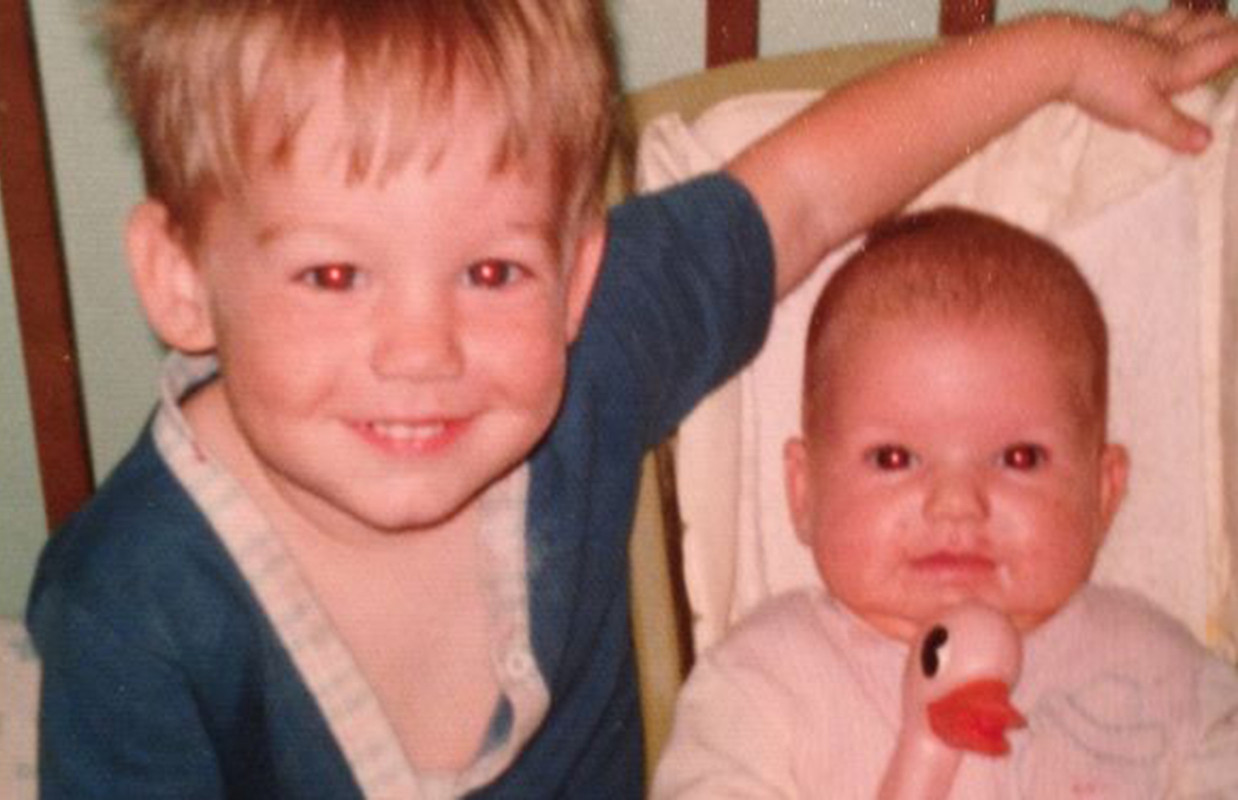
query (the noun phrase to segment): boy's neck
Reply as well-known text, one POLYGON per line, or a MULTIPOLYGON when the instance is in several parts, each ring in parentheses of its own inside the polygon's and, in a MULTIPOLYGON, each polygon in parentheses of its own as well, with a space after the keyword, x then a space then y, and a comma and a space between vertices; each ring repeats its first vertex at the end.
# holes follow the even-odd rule
POLYGON ((457 772, 467 767, 478 753, 499 698, 500 689, 489 658, 493 633, 492 614, 486 592, 487 556, 480 535, 480 507, 474 502, 442 524, 408 534, 327 530, 304 514, 272 483, 232 423, 218 379, 197 392, 183 404, 182 411, 199 445, 238 481, 286 547, 376 697, 409 760, 418 771, 457 772))

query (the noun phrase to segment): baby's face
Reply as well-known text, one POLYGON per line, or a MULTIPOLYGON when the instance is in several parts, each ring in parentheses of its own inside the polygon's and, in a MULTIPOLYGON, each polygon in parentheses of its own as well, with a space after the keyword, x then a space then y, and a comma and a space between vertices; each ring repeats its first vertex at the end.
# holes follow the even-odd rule
POLYGON ((237 201, 216 202, 206 216, 196 272, 210 320, 232 424, 274 486, 304 516, 330 531, 402 531, 431 527, 451 518, 488 485, 525 458, 552 423, 564 386, 566 350, 583 315, 593 271, 576 252, 562 253, 560 224, 547 170, 491 169, 499 125, 482 98, 462 98, 438 149, 379 179, 348 180, 340 133, 346 108, 326 90, 300 132, 291 164, 257 169, 237 201))
POLYGON ((1126 460, 1122 448, 1101 444, 1094 424, 1087 425, 1072 397, 1070 375, 1058 353, 1027 329, 995 324, 909 320, 876 324, 836 350, 817 399, 821 410, 806 438, 787 445, 788 488, 793 517, 801 539, 812 548, 819 571, 833 595, 876 629, 904 641, 945 608, 970 598, 1005 612, 1022 631, 1034 628, 1061 607, 1087 576, 1125 486, 1126 460))

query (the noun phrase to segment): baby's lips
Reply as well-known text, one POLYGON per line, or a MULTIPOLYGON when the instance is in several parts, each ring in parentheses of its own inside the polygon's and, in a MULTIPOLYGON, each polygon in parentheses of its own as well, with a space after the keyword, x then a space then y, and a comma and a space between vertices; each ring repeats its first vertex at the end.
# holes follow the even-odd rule
POLYGON ((973 681, 962 686, 945 696, 929 704, 927 711, 930 727, 939 738, 952 747, 998 757, 1008 753, 1010 748, 1004 732, 1010 728, 1023 727, 1026 723, 1024 717, 1009 703, 1009 689, 1003 681, 993 679, 973 681))

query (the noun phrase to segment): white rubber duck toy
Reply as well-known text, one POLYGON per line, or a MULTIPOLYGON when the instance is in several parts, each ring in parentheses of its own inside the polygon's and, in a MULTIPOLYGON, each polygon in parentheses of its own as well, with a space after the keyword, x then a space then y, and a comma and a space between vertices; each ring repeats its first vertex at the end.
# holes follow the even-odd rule
POLYGON ((1005 730, 1026 724, 1021 714, 1010 704, 1009 696, 1020 675, 1022 656, 1021 640, 1016 629, 1004 615, 977 603, 967 603, 952 608, 918 635, 909 654, 903 687, 902 725, 896 747, 878 792, 880 800, 931 800, 948 797, 963 754, 969 751, 996 758, 1010 752, 1005 730))

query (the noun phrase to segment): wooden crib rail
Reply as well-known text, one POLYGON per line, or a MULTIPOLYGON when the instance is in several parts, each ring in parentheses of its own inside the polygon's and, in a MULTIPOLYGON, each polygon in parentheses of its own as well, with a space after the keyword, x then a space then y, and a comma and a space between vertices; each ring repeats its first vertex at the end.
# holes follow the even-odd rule
MULTIPOLYGON (((706 12, 706 67, 715 67, 758 56, 759 0, 708 0, 706 12)), ((996 0, 942 0, 939 15, 939 30, 942 35, 958 35, 976 31, 992 24, 994 20, 996 0)), ((1217 0, 1203 0, 1214 5, 1217 0)))
MULTIPOLYGON (((707 0, 706 67, 714 67, 758 56, 759 0, 707 0)), ((995 19, 996 0, 941 0, 939 15, 939 33, 944 36, 965 35, 992 25, 995 19)), ((1200 11, 1210 10, 1227 11, 1227 0, 1171 0, 1170 5, 1200 11)))

